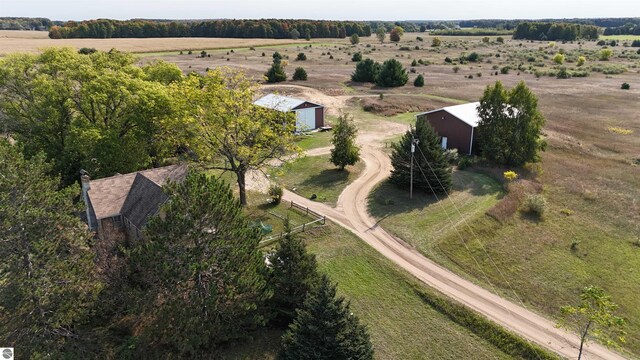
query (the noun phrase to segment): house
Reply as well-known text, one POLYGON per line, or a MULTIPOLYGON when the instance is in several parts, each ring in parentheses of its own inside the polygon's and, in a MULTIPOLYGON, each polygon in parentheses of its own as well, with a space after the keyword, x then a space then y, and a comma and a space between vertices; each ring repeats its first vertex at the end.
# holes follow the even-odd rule
POLYGON ((274 94, 269 94, 253 102, 255 105, 283 112, 294 112, 296 115, 296 130, 297 132, 317 129, 325 126, 325 110, 323 105, 310 102, 305 100, 274 94))
POLYGON ((150 218, 157 213, 160 207, 168 198, 161 187, 170 181, 182 181, 187 173, 187 167, 183 165, 173 165, 126 174, 120 174, 110 177, 91 181, 87 174, 81 176, 83 198, 86 206, 86 215, 89 228, 102 238, 110 231, 122 232, 133 238, 139 238, 145 226, 150 218))
POLYGON ((477 109, 479 102, 470 103, 446 107, 422 113, 416 115, 417 121, 428 121, 441 138, 442 149, 457 149, 460 154, 471 154, 477 151, 477 147, 473 147, 477 139, 477 131, 475 131, 480 121, 480 118, 477 109))

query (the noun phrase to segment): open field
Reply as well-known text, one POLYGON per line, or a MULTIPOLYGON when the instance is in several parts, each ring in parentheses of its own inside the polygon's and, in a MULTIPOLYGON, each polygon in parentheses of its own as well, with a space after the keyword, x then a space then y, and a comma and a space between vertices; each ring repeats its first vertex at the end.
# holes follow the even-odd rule
POLYGON ((602 35, 601 34, 600 39, 608 40, 612 40, 627 41, 640 40, 640 35, 602 35))

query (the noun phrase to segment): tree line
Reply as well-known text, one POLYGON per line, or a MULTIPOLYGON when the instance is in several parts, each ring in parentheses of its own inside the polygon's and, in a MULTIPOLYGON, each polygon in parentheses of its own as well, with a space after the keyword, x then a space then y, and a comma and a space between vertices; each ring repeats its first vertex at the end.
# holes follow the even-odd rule
POLYGON ((54 22, 47 18, 39 18, 17 17, 0 17, 0 30, 47 30, 55 24, 62 24, 62 22, 54 22))
POLYGON ((604 35, 640 35, 640 18, 634 22, 630 22, 620 26, 614 27, 607 27, 604 31, 604 35))
POLYGON ((560 40, 561 41, 574 41, 579 39, 594 40, 598 38, 598 26, 569 23, 535 22, 525 22, 518 25, 515 29, 513 35, 513 39, 522 39, 543 41, 547 40, 552 41, 560 40))
POLYGON ((310 38, 344 38, 353 34, 361 36, 371 36, 371 26, 363 22, 304 20, 263 19, 259 20, 216 20, 181 22, 177 21, 123 20, 98 19, 79 22, 70 21, 61 26, 54 26, 50 29, 49 37, 54 39, 65 38, 151 38, 174 37, 207 37, 230 38, 269 38, 282 39, 291 38, 294 31, 301 37, 310 38))

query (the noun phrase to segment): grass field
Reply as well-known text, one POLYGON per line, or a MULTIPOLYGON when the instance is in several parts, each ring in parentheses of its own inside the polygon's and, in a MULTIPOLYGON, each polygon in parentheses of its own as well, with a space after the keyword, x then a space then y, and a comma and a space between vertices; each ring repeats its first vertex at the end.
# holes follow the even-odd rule
POLYGON ((598 38, 600 39, 609 40, 630 41, 636 40, 640 40, 640 35, 602 35, 598 38))
POLYGON ((315 132, 308 134, 299 135, 296 139, 296 144, 304 151, 316 148, 320 148, 330 146, 333 134, 333 132, 329 131, 325 131, 323 132, 315 132))
POLYGON ((329 162, 330 155, 321 155, 323 156, 304 157, 284 166, 282 169, 275 169, 273 173, 273 180, 281 184, 286 188, 291 190, 295 189, 295 192, 304 197, 310 198, 312 194, 316 194, 317 198, 316 201, 327 203, 333 205, 337 202, 338 197, 344 188, 351 182, 356 179, 364 168, 364 163, 359 162, 354 166, 349 166, 345 170, 341 171, 329 162))

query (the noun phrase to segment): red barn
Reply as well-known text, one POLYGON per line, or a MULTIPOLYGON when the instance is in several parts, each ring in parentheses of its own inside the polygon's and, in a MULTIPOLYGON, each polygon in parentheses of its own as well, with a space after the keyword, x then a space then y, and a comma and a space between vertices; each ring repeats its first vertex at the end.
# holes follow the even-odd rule
POLYGON ((475 130, 480 121, 477 109, 479 102, 465 104, 446 107, 422 113, 416 115, 418 121, 428 121, 441 138, 441 142, 443 149, 457 149, 460 154, 471 154, 475 151, 474 144, 477 138, 477 134, 475 130))

